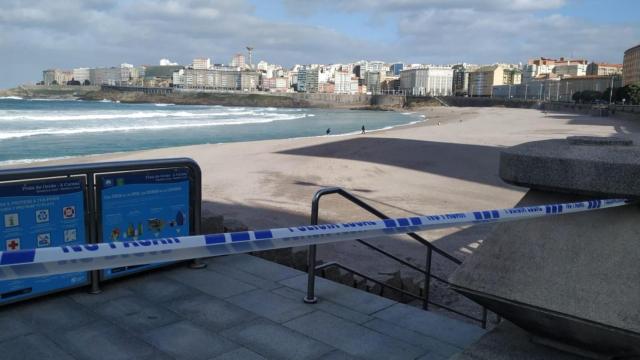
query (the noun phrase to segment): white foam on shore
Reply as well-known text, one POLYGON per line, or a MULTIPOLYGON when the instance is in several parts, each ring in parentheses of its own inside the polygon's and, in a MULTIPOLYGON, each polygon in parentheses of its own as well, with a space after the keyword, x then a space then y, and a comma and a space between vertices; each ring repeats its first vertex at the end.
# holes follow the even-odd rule
POLYGON ((76 157, 77 156, 60 156, 62 157, 40 158, 30 158, 24 159, 10 160, 0 161, 0 166, 7 166, 18 165, 29 164, 33 163, 51 161, 68 159, 76 157))
POLYGON ((18 96, 2 96, 1 98, 0 96, 0 100, 23 100, 23 98, 18 96))
POLYGON ((212 117, 233 116, 246 115, 271 117, 278 116, 291 116, 286 114, 251 111, 234 110, 231 112, 210 112, 202 113, 183 111, 161 111, 141 111, 132 113, 104 114, 99 113, 95 114, 89 114, 75 115, 71 114, 57 115, 4 115, 0 116, 0 121, 14 121, 18 120, 23 121, 67 121, 92 120, 134 119, 157 118, 168 118, 172 117, 185 118, 201 118, 212 117))
POLYGON ((269 123, 277 121, 285 121, 299 119, 304 117, 304 115, 282 115, 278 117, 244 118, 233 119, 211 122, 197 122, 165 124, 145 124, 121 126, 86 127, 62 129, 48 128, 23 131, 13 131, 0 133, 0 140, 20 138, 44 135, 67 135, 96 133, 137 131, 148 130, 159 130, 206 127, 230 125, 239 125, 265 123, 269 123))
POLYGON ((171 103, 155 103, 154 105, 158 107, 164 107, 171 106, 175 106, 175 104, 171 103))
POLYGON ((30 98, 25 100, 30 101, 50 101, 48 102, 55 101, 79 101, 78 99, 72 98, 30 98))
MULTIPOLYGON (((377 129, 366 130, 366 134, 384 131, 393 129, 401 127, 414 125, 420 123, 426 122, 428 119, 424 119, 420 120, 413 121, 405 124, 392 125, 377 129)), ((304 138, 312 138, 335 137, 342 137, 356 135, 362 135, 360 130, 357 131, 337 134, 308 136, 304 137, 289 138, 290 140, 304 138)))

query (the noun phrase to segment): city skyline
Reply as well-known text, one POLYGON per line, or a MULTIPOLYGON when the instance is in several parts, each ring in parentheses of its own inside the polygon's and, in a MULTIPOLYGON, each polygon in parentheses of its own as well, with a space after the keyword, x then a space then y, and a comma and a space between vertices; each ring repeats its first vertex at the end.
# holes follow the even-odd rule
POLYGON ((228 63, 234 53, 242 52, 247 45, 255 46, 253 64, 261 60, 286 66, 314 63, 347 63, 362 59, 412 63, 450 64, 461 62, 488 64, 500 62, 517 63, 536 57, 579 57, 599 62, 622 63, 622 51, 635 45, 640 37, 640 27, 630 17, 640 9, 640 4, 632 1, 617 2, 615 8, 593 1, 530 1, 526 0, 512 1, 492 0, 481 3, 461 0, 455 1, 326 1, 320 6, 308 1, 202 1, 198 0, 125 2, 117 0, 50 3, 35 1, 9 1, 0 17, 0 46, 3 56, 0 63, 7 70, 0 80, 0 89, 38 80, 41 69, 110 66, 126 62, 137 64, 156 64, 159 58, 167 58, 186 65, 195 57, 206 57, 217 63, 228 63))

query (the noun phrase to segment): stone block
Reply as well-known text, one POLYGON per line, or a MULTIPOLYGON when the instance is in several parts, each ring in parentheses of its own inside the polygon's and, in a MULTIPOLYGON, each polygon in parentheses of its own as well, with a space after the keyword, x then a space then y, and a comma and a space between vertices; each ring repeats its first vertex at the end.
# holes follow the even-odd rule
POLYGON ((208 270, 198 270, 184 268, 180 269, 176 269, 167 274, 167 277, 183 283, 199 290, 207 294, 220 298, 225 298, 255 289, 255 287, 251 285, 208 270))
POLYGON ((144 338, 159 349, 177 359, 202 360, 207 360, 232 350, 238 347, 236 344, 212 332, 186 321, 183 321, 152 330, 144 334, 144 338))
POLYGON ((196 296, 191 296, 171 301, 165 304, 165 306, 184 317, 215 332, 223 330, 251 320, 255 318, 255 314, 245 310, 233 304, 207 295, 204 294, 196 296))
MULTIPOLYGON (((395 303, 394 301, 359 290, 321 278, 316 277, 316 296, 320 298, 324 298, 338 304, 349 308, 356 309, 365 314, 370 314, 392 305, 395 303)), ((307 274, 279 282, 284 285, 301 291, 306 291, 307 287, 307 274)))
POLYGON ((396 304, 373 314, 373 316, 403 328, 411 330, 456 347, 464 348, 472 343, 482 336, 485 331, 476 325, 445 317, 430 311, 421 311, 411 306, 403 304, 396 304))
POLYGON ((366 327, 346 321, 332 315, 321 312, 314 312, 283 324, 288 327, 332 346, 354 356, 369 359, 413 359, 425 353, 423 349, 372 330, 366 327))
POLYGON ((243 345, 253 351, 271 359, 315 359, 324 354, 334 350, 329 346, 283 326, 263 319, 259 319, 228 330, 222 333, 225 337, 243 345))

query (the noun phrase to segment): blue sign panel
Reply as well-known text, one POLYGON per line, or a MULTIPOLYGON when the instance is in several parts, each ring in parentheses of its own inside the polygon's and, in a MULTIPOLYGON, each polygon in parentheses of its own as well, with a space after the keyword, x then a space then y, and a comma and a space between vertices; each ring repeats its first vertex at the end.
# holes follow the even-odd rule
MULTIPOLYGON (((97 177, 98 191, 98 200, 100 219, 100 242, 111 242, 173 237, 189 235, 191 230, 190 197, 190 186, 189 173, 187 169, 178 168, 172 169, 153 170, 138 172, 101 175, 97 177)), ((167 264, 150 264, 136 266, 107 269, 103 271, 103 279, 108 279, 167 264)))
MULTIPOLYGON (((88 240, 85 222, 85 202, 84 181, 79 178, 51 179, 50 180, 0 184, 0 246, 3 251, 13 251, 55 246, 86 244, 88 240)), ((0 305, 26 298, 64 289, 89 284, 88 272, 66 274, 0 282, 0 305)))

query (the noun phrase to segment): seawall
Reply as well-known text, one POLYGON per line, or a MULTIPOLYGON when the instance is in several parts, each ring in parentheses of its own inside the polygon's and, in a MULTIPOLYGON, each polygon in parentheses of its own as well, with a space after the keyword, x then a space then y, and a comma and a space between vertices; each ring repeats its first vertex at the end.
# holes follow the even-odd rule
POLYGON ((338 94, 314 93, 274 93, 256 92, 250 93, 238 92, 228 93, 184 91, 174 91, 164 94, 153 94, 136 91, 124 91, 103 87, 103 89, 85 94, 81 98, 87 100, 100 100, 105 99, 127 103, 169 103, 185 105, 212 105, 235 106, 278 107, 286 107, 305 108, 309 107, 320 108, 344 108, 385 109, 402 108, 404 104, 404 97, 392 95, 338 94))

